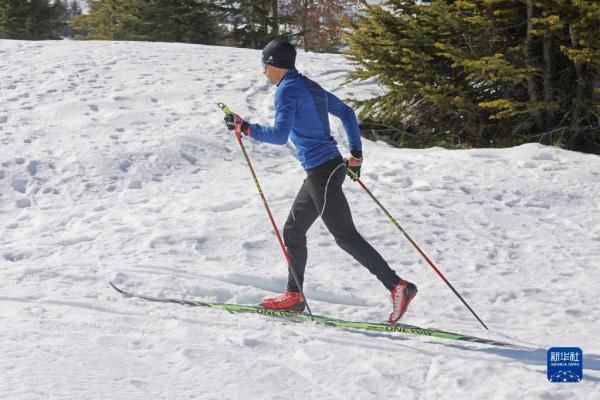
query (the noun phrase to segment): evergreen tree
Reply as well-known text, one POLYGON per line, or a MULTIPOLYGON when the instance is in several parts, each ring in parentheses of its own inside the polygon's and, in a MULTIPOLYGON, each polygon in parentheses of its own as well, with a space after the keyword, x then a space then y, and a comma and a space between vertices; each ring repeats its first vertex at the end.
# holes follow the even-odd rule
POLYGON ((81 15, 83 10, 77 0, 71 0, 69 3, 68 0, 65 0, 65 4, 67 4, 67 8, 66 12, 69 17, 71 18, 78 15, 81 15))
POLYGON ((71 38, 76 34, 73 28, 68 25, 75 17, 82 14, 82 9, 79 4, 77 0, 71 0, 71 2, 65 1, 66 11, 66 17, 67 25, 64 31, 64 36, 71 38))
POLYGON ((221 35, 221 31, 216 18, 215 11, 208 1, 188 0, 136 0, 135 8, 141 11, 136 15, 140 21, 138 32, 146 38, 145 40, 170 42, 178 42, 212 44, 217 43, 221 35))
POLYGON ((0 0, 0 39, 6 39, 9 37, 8 32, 8 0, 0 0))
POLYGON ((217 43, 221 35, 213 7, 205 0, 179 0, 175 2, 166 0, 91 0, 88 2, 90 9, 89 14, 76 17, 71 25, 79 34, 78 38, 113 40, 136 40, 212 44, 217 43))
POLYGON ((88 0, 89 14, 79 16, 74 18, 70 25, 79 34, 78 38, 86 38, 96 40, 142 40, 143 38, 134 35, 132 31, 134 26, 139 23, 132 14, 131 9, 132 2, 129 0, 125 1, 117 0, 88 0))
POLYGON ((414 136, 413 144, 482 145, 511 145, 533 140, 573 148, 600 151, 599 79, 600 75, 600 2, 589 0, 539 0, 433 1, 425 5, 416 1, 396 0, 369 7, 353 26, 349 39, 351 46, 351 57, 358 67, 352 79, 377 78, 387 89, 387 94, 358 104, 363 105, 362 116, 385 124, 396 126, 414 136))
POLYGON ((38 0, 31 0, 27 1, 17 0, 0 0, 0 38, 12 39, 33 40, 60 39, 66 22, 65 6, 61 1, 38 0))
POLYGON ((280 32, 280 26, 290 21, 289 16, 279 14, 280 4, 278 0, 222 0, 218 2, 222 14, 227 22, 231 27, 229 37, 229 44, 242 47, 257 48, 261 48, 272 39, 283 36, 289 36, 288 32, 280 32))

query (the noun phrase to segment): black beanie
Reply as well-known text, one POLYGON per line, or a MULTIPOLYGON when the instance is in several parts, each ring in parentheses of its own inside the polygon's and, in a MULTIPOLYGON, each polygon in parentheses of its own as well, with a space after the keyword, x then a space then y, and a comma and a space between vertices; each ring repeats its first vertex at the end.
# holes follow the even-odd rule
POLYGON ((295 68, 296 48, 285 39, 274 39, 266 45, 262 52, 262 61, 264 65, 269 64, 276 67, 290 69, 295 68))

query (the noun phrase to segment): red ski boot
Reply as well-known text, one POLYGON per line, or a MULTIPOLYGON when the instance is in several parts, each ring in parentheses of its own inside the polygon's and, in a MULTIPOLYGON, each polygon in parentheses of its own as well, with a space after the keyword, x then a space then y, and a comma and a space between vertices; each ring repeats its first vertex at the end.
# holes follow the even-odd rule
POLYGON ((267 297, 263 299, 260 305, 266 309, 277 310, 281 310, 288 311, 296 313, 301 313, 305 308, 305 302, 303 294, 295 292, 286 291, 281 294, 273 297, 267 297))
POLYGON ((403 316, 406 311, 408 306, 417 293, 418 291, 417 286, 407 281, 401 280, 392 290, 391 295, 393 306, 393 311, 389 317, 389 323, 394 324, 403 316))

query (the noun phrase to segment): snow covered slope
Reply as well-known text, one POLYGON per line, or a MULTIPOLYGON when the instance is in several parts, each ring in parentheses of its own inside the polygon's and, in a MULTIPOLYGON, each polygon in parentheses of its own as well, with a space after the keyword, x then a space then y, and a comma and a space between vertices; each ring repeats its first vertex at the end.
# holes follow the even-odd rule
MULTIPOLYGON (((361 189, 351 181, 344 184, 358 228, 402 276, 419 284, 420 292, 402 321, 530 346, 533 350, 510 350, 402 335, 362 334, 306 324, 283 323, 258 317, 125 299, 108 286, 109 279, 138 292, 211 301, 256 304, 263 296, 283 290, 286 279, 285 263, 237 143, 223 125, 217 101, 255 122, 267 123, 273 118, 272 91, 261 74, 259 51, 193 45, 116 42, 0 42, 0 399, 469 399, 600 399, 600 300, 600 158, 533 144, 507 149, 476 149, 463 151, 394 149, 384 144, 365 141, 364 182, 428 254, 491 329, 486 332, 361 189), (546 349, 552 346, 580 346, 584 353, 584 381, 576 384, 550 384, 546 378, 546 349)), ((305 289, 315 313, 353 320, 383 321, 389 312, 389 298, 377 280, 336 246, 320 220, 312 227, 305 289)), ((290 146, 274 146, 245 141, 276 220, 282 224, 304 176, 290 146)), ((372 83, 342 84, 350 67, 341 56, 299 53, 298 68, 341 97, 367 97, 379 90, 372 83)), ((346 142, 341 124, 332 118, 332 129, 343 149, 346 142)))

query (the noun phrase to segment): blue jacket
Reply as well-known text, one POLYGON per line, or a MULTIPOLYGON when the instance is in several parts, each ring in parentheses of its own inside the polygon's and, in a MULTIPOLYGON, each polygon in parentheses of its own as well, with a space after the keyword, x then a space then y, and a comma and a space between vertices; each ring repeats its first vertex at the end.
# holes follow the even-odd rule
POLYGON ((278 84, 274 99, 275 109, 275 117, 274 126, 266 126, 255 124, 250 125, 250 134, 252 138, 260 141, 275 144, 285 144, 290 138, 296 149, 297 156, 305 170, 314 168, 339 155, 337 144, 331 134, 328 115, 329 113, 341 119, 345 129, 351 151, 363 151, 357 118, 352 108, 308 78, 304 76, 294 69, 290 69, 278 84))

